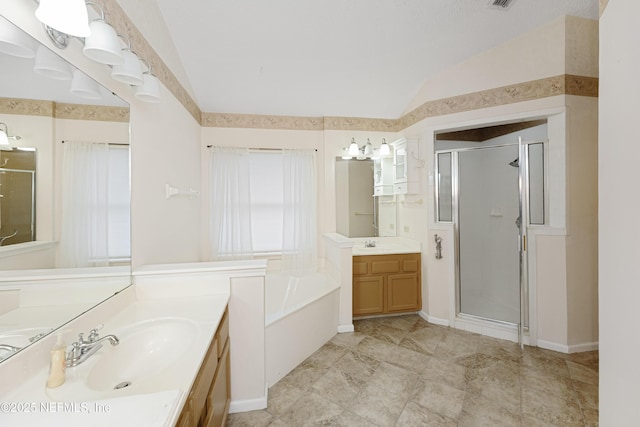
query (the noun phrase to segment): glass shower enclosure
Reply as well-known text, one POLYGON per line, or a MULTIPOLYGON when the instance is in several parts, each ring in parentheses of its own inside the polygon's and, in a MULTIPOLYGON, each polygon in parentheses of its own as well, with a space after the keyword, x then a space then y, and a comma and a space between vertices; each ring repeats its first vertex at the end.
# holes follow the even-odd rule
POLYGON ((530 226, 543 225, 546 217, 545 200, 545 142, 525 143, 521 141, 513 144, 436 151, 436 218, 438 222, 453 222, 456 243, 456 315, 518 326, 519 337, 528 328, 527 231, 530 226))
POLYGON ((35 149, 28 149, 14 148, 10 150, 0 150, 0 246, 4 246, 33 241, 35 240, 35 190, 36 156, 35 149))

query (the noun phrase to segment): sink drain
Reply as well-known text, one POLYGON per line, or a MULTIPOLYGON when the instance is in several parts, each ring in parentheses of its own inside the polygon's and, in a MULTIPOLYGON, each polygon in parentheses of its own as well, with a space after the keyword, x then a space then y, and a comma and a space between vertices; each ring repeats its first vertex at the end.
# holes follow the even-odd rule
POLYGON ((127 387, 131 385, 131 382, 129 381, 125 381, 116 385, 114 388, 116 390, 122 389, 127 387))

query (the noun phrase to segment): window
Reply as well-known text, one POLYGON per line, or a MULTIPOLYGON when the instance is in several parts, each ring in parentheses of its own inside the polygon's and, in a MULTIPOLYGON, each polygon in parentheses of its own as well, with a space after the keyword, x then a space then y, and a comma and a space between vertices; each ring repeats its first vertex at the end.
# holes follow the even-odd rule
POLYGON ((283 190, 283 167, 282 154, 278 152, 250 152, 250 185, 252 244, 254 253, 278 253, 282 252, 283 232, 284 201, 283 190))
POLYGON ((130 261, 130 201, 129 168, 129 151, 128 147, 111 145, 109 149, 108 184, 108 256, 111 263, 126 262, 130 261))

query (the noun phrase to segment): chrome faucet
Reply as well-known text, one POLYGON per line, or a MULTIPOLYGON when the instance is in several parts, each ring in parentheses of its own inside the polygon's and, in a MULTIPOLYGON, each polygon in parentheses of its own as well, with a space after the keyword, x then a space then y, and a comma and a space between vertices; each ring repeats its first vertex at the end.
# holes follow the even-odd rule
POLYGON ((375 240, 365 240, 364 242, 364 246, 367 248, 371 248, 376 246, 376 244, 375 240))
POLYGON ((72 344, 71 350, 67 353, 66 360, 66 367, 73 367, 77 366, 85 361, 102 347, 102 342, 108 340, 112 346, 119 345, 119 339, 114 335, 107 335, 101 338, 99 337, 98 330, 102 328, 100 327, 91 330, 87 339, 85 340, 82 333, 79 333, 78 340, 72 344))
POLYGON ((19 347, 6 344, 0 344, 0 350, 4 350, 14 353, 22 349, 22 347, 19 347))

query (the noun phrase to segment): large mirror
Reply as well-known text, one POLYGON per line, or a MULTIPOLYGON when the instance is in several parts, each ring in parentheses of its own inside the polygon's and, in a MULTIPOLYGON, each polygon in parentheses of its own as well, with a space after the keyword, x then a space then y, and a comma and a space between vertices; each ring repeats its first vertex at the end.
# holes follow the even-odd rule
POLYGON ((0 15, 0 147, 0 360, 4 359, 98 304, 130 284, 130 260, 129 109, 127 104, 49 49, 41 45, 0 15))
POLYGON ((392 158, 364 159, 344 159, 337 157, 335 164, 336 202, 336 232, 347 237, 383 237, 396 236, 396 197, 393 193, 393 185, 389 186, 388 192, 379 185, 375 185, 382 181, 382 175, 389 172, 391 166, 392 158))

